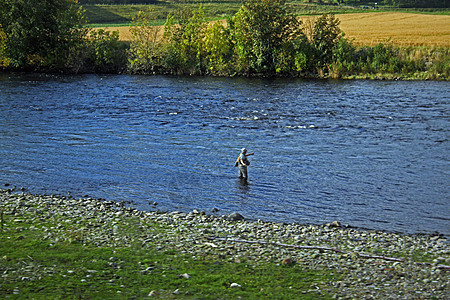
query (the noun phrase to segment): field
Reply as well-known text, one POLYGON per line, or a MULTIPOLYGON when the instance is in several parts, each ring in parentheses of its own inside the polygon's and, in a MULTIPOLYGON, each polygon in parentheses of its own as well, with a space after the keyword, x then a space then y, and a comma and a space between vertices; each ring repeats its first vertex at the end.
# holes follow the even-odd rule
POLYGON ((427 46, 450 47, 450 16, 446 15, 412 14, 414 13, 388 13, 368 13, 339 15, 338 17, 341 21, 341 29, 345 32, 347 37, 354 40, 355 44, 360 46, 365 45, 372 46, 381 42, 386 42, 389 38, 393 44, 401 46, 427 46))
MULTIPOLYGON (((349 39, 353 39, 356 46, 372 46, 382 42, 390 42, 395 45, 400 46, 427 46, 450 47, 450 15, 444 15, 418 14, 412 13, 383 12, 379 13, 357 13, 336 15, 341 22, 341 28, 349 39)), ((118 29, 121 40, 126 41, 132 40, 128 27, 108 27, 108 30, 114 31, 118 29)), ((305 16, 300 18, 306 23, 314 16, 305 16)))

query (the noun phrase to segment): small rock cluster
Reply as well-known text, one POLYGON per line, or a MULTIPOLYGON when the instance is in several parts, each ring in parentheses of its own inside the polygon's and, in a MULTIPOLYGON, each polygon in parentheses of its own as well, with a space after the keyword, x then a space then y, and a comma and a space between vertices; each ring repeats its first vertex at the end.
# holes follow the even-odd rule
MULTIPOLYGON (((140 211, 120 203, 89 198, 77 199, 70 197, 48 195, 14 194, 6 190, 0 190, 0 204, 11 219, 18 218, 26 212, 32 214, 34 218, 41 220, 55 219, 62 220, 58 226, 43 229, 46 238, 55 243, 74 239, 82 243, 100 246, 113 246, 117 247, 135 245, 154 247, 160 250, 176 249, 180 253, 195 256, 211 256, 236 262, 244 259, 253 263, 272 262, 282 265, 298 264, 306 269, 326 269, 343 275, 341 281, 319 284, 314 287, 317 293, 328 292, 337 298, 360 299, 428 299, 433 298, 450 299, 449 244, 446 237, 441 235, 408 235, 379 231, 362 230, 343 226, 337 222, 321 225, 309 225, 274 223, 259 221, 246 221, 243 216, 236 213, 229 216, 215 217, 195 210, 191 213, 173 212, 168 213, 140 211), (428 257, 432 259, 426 263, 414 261, 413 257, 428 257), (78 225, 68 234, 64 223, 78 225), (127 232, 128 224, 133 224, 132 228, 138 228, 137 232, 127 232)), ((180 274, 186 279, 190 274, 180 274)), ((235 283, 235 288, 243 283, 235 283)))

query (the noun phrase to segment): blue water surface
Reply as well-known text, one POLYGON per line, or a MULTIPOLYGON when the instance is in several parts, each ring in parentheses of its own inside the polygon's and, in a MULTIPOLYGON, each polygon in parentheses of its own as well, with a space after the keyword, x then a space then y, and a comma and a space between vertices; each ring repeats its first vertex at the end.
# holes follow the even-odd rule
POLYGON ((26 187, 32 193, 85 195, 117 201, 129 201, 137 208, 145 210, 182 211, 219 209, 218 216, 237 211, 249 219, 270 221, 320 224, 336 220, 353 226, 410 233, 450 233, 450 170, 449 157, 450 103, 448 82, 368 81, 320 81, 289 79, 252 79, 234 78, 97 75, 65 76, 30 74, 0 74, 0 183, 26 187), (252 152, 249 185, 240 184, 234 162, 243 146, 252 152))

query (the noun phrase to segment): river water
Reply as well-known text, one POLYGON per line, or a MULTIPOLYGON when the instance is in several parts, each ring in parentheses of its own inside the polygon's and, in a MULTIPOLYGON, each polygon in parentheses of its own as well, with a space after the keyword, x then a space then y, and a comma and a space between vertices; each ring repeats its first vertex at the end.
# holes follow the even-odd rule
POLYGON ((449 159, 450 103, 448 82, 360 81, 315 81, 291 79, 258 79, 111 75, 62 76, 30 74, 0 74, 0 184, 27 188, 28 192, 93 197, 117 201, 126 201, 143 210, 184 211, 218 209, 217 216, 237 211, 249 219, 270 221, 320 224, 335 221, 359 227, 409 233, 450 233, 450 166, 449 159), (239 182, 234 162, 242 146, 252 152, 248 186, 239 182))

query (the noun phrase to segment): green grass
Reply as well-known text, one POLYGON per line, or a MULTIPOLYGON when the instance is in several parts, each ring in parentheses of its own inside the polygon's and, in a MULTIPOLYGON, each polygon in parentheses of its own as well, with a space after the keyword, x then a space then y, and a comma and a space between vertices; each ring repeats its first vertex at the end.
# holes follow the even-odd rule
MULTIPOLYGON (((129 24, 139 11, 147 11, 149 10, 154 19, 160 21, 157 23, 163 23, 169 13, 173 14, 178 10, 189 8, 196 11, 201 3, 182 4, 160 3, 162 4, 150 5, 88 5, 84 6, 89 23, 98 24, 103 24, 107 23, 112 24, 129 24)), ((209 20, 216 19, 223 19, 230 15, 234 15, 239 9, 242 4, 238 1, 230 3, 206 3, 202 5, 209 20)))
MULTIPOLYGON (((228 258, 217 256, 194 256, 180 253, 175 249, 166 248, 160 249, 147 245, 145 249, 136 243, 126 247, 114 248, 83 244, 83 229, 88 223, 75 224, 75 220, 67 222, 61 218, 36 218, 31 215, 19 216, 5 215, 5 224, 0 233, 0 273, 2 277, 0 284, 0 295, 25 299, 85 298, 96 299, 118 299, 143 298, 153 290, 162 298, 203 299, 238 298, 253 299, 330 299, 329 295, 318 294, 315 287, 331 281, 338 281, 341 275, 334 274, 329 270, 307 270, 296 264, 287 266, 274 262, 255 263, 244 258, 237 262, 228 258), (58 242, 53 233, 51 238, 46 238, 46 227, 52 232, 61 232, 65 238, 58 242), (230 287, 231 283, 238 283, 242 287, 234 288, 230 287), (180 274, 188 274, 190 278, 185 278, 180 274)), ((128 236, 138 235, 138 230, 131 220, 125 228, 128 236)), ((148 224, 156 233, 167 229, 157 224, 148 224)))
MULTIPOLYGON (((162 25, 169 13, 173 14, 178 10, 189 8, 196 11, 200 5, 202 5, 209 20, 223 19, 236 13, 242 4, 242 1, 232 0, 224 0, 220 1, 206 0, 199 0, 188 2, 160 1, 152 5, 85 5, 86 15, 90 24, 96 24, 97 26, 115 24, 115 26, 128 25, 139 11, 146 11, 150 10, 153 17, 157 21, 156 25, 162 25)), ((381 6, 379 10, 356 8, 346 6, 324 5, 310 4, 294 0, 287 3, 297 15, 319 15, 325 13, 341 14, 345 13, 368 12, 376 12, 387 11, 381 6)), ((413 12, 439 14, 443 14, 448 15, 450 11, 442 9, 420 9, 410 10, 401 9, 394 11, 403 12, 413 12)))

